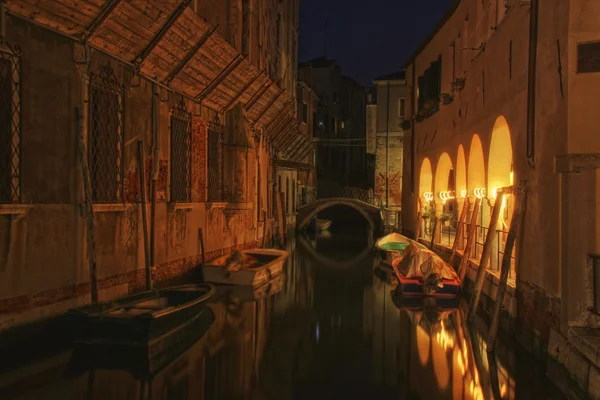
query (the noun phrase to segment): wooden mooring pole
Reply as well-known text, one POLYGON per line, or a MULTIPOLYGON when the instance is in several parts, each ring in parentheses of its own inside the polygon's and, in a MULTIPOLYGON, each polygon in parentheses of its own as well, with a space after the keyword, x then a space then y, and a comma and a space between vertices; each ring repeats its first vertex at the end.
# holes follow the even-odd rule
POLYGON ((472 320, 475 318, 483 285, 486 275, 489 258, 493 243, 497 236, 497 226, 504 197, 504 193, 500 192, 497 195, 492 213, 486 238, 480 260, 469 309, 468 314, 468 319, 472 320))
POLYGON ((481 199, 477 198, 475 202, 471 218, 467 240, 461 261, 458 269, 458 273, 462 286, 464 286, 464 281, 466 274, 470 257, 470 253, 475 240, 477 220, 478 215, 479 211, 479 207, 481 203, 481 199))
POLYGON ((456 256, 459 243, 462 238, 464 228, 464 224, 470 203, 468 198, 465 198, 462 210, 459 219, 456 232, 451 255, 449 262, 450 266, 454 267, 454 260, 456 256))
POLYGON ((98 303, 97 273, 95 253, 95 218, 92 201, 92 190, 91 177, 88 164, 88 154, 86 150, 84 135, 84 117, 81 109, 77 108, 75 110, 79 133, 79 141, 78 145, 81 164, 85 206, 85 214, 87 222, 87 250, 90 280, 91 303, 98 303))
POLYGON ((507 237, 501 266, 501 270, 499 286, 497 292, 489 330, 487 346, 489 350, 494 349, 498 330, 500 313, 506 291, 508 277, 511 267, 512 254, 516 240, 517 232, 519 231, 522 220, 526 198, 526 190, 524 181, 519 187, 515 196, 515 208, 512 216, 511 223, 507 237))
POLYGON ((150 260, 150 255, 148 235, 147 207, 146 194, 145 164, 144 149, 144 143, 142 140, 138 140, 137 144, 138 150, 138 164, 140 184, 141 205, 141 209, 143 229, 143 235, 144 255, 146 279, 146 286, 147 290, 152 289, 152 274, 150 260))
POLYGON ((199 227, 198 232, 198 237, 201 255, 201 261, 203 265, 206 261, 205 256, 205 250, 203 233, 203 229, 199 227))
POLYGON ((430 244, 429 249, 433 251, 434 250, 435 242, 436 237, 439 226, 440 225, 437 217, 433 216, 432 221, 433 219, 433 226, 431 240, 430 244))

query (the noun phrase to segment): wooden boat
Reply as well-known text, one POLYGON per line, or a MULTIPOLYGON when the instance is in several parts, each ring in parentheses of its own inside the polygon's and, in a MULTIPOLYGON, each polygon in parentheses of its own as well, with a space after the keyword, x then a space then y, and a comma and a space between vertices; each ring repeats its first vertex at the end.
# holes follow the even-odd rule
POLYGON ((74 322, 79 341, 97 340, 130 344, 143 344, 168 332, 199 315, 205 307, 207 300, 213 296, 215 292, 214 286, 209 284, 192 284, 148 291, 142 293, 126 296, 115 300, 87 305, 67 312, 74 322))
POLYGON ((396 307, 400 309, 419 310, 432 307, 444 310, 453 310, 458 309, 459 303, 459 297, 449 298, 437 298, 428 296, 424 297, 404 297, 399 289, 392 292, 392 301, 396 307))
POLYGON ((332 222, 331 220, 321 219, 316 219, 315 222, 316 231, 320 232, 328 230, 332 224, 332 222))
POLYGON ((261 286, 282 273, 285 262, 290 254, 287 251, 274 249, 254 249, 252 250, 241 251, 231 255, 219 257, 203 265, 202 269, 204 281, 215 283, 239 285, 248 285, 256 287, 261 286))
POLYGON ((122 341, 113 341, 99 338, 76 342, 68 370, 69 375, 76 376, 86 371, 95 369, 114 370, 124 370, 129 372, 138 379, 145 380, 151 379, 174 359, 185 352, 203 338, 214 322, 215 317, 211 307, 202 307, 200 313, 181 325, 162 335, 146 342, 129 343, 122 341))
POLYGON ((282 290, 285 282, 285 274, 278 274, 275 278, 260 286, 238 285, 224 285, 216 287, 219 298, 226 297, 238 299, 239 301, 246 302, 256 301, 274 295, 282 290))
POLYGON ((394 271, 398 280, 398 289, 403 297, 415 297, 432 296, 438 299, 447 298, 452 299, 458 296, 460 288, 460 280, 452 268, 433 252, 423 245, 395 232, 378 240, 375 246, 381 253, 383 267, 391 267, 394 271), (422 269, 426 262, 430 268, 436 266, 439 271, 424 276, 422 269))
POLYGON ((404 250, 412 243, 420 247, 425 249, 426 247, 417 242, 397 233, 391 233, 379 239, 375 244, 375 248, 380 251, 382 258, 382 263, 390 268, 394 262, 402 258, 404 250))

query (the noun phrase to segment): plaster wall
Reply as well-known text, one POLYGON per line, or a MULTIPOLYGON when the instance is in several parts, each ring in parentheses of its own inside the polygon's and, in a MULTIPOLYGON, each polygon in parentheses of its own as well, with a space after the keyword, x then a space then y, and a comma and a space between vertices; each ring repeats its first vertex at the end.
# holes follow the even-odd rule
MULTIPOLYGON (((408 91, 418 105, 417 77, 422 75, 429 66, 441 56, 442 64, 441 92, 451 95, 453 101, 421 122, 413 119, 414 136, 410 135, 405 142, 405 169, 403 205, 403 225, 407 231, 415 231, 419 197, 424 201, 420 183, 421 179, 432 179, 432 190, 437 205, 439 191, 447 189, 435 179, 441 155, 448 153, 456 177, 464 176, 469 197, 474 200, 473 188, 485 187, 489 198, 497 178, 489 176, 497 160, 493 140, 496 124, 505 120, 510 134, 512 156, 513 182, 527 181, 527 200, 523 223, 516 245, 517 287, 529 301, 519 307, 519 317, 525 320, 536 312, 534 296, 529 296, 530 291, 548 296, 552 302, 561 297, 561 258, 559 233, 561 229, 560 178, 554 171, 554 157, 564 152, 569 134, 567 112, 572 94, 566 83, 571 71, 566 50, 557 55, 557 41, 562 48, 568 39, 569 2, 553 1, 540 5, 537 51, 534 168, 527 161, 527 104, 530 9, 510 0, 505 15, 499 15, 493 1, 489 6, 475 0, 464 0, 407 67, 408 91), (420 176, 421 166, 426 158, 432 163, 432 177, 420 176), (564 97, 561 93, 558 72, 559 58, 563 66, 564 97), (463 90, 453 90, 452 82, 461 77, 465 79, 463 90), (475 135, 481 140, 481 154, 473 148, 475 135), (465 162, 459 164, 459 149, 464 148, 465 162), (485 52, 479 47, 485 43, 485 52)), ((541 307, 538 303, 537 312, 542 308, 552 315, 542 318, 546 327, 557 325, 556 306, 541 307)), ((488 205, 482 217, 482 225, 488 227, 490 210, 488 205)), ((418 110, 411 109, 412 101, 407 103, 408 115, 415 115, 418 110)))
MULTIPOLYGON (((145 280, 143 236, 140 199, 137 140, 142 140, 145 154, 144 172, 150 204, 150 177, 153 163, 152 112, 153 85, 142 79, 137 86, 132 83, 132 69, 100 52, 92 50, 89 65, 74 63, 82 54, 81 48, 69 40, 17 18, 10 18, 7 31, 10 42, 21 46, 23 52, 21 65, 22 149, 21 154, 23 205, 0 205, 0 330, 61 314, 67 309, 90 302, 90 276, 88 268, 87 230, 78 144, 79 125, 74 109, 81 108, 87 121, 87 76, 109 62, 119 83, 124 85, 123 117, 124 123, 123 202, 116 204, 95 204, 95 237, 98 285, 100 300, 107 299, 143 289, 145 280)), ((257 223, 257 204, 267 204, 268 168, 261 168, 261 201, 257 202, 258 190, 256 147, 261 156, 261 164, 268 167, 271 153, 264 143, 258 144, 252 139, 244 197, 250 206, 241 212, 231 213, 226 203, 206 203, 207 181, 208 123, 215 120, 225 123, 225 117, 186 99, 184 103, 192 115, 191 164, 191 203, 171 203, 171 168, 170 117, 173 107, 181 101, 181 95, 163 90, 160 94, 159 116, 159 172, 157 184, 155 247, 152 269, 154 282, 164 282, 192 271, 202 261, 200 234, 201 229, 206 260, 237 249, 261 245, 265 223, 257 223)), ((87 138, 87 122, 83 125, 83 135, 87 138)), ((148 218, 150 226, 150 205, 148 205, 148 218)))

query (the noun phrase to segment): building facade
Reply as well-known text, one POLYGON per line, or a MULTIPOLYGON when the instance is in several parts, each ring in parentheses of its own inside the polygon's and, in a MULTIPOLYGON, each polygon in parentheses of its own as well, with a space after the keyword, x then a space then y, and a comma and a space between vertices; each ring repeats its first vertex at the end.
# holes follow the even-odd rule
POLYGON ((128 2, 95 3, 81 0, 56 3, 56 8, 38 8, 28 3, 8 1, 5 35, 0 42, 0 218, 0 330, 59 315, 70 308, 98 299, 108 299, 147 287, 148 278, 158 283, 182 276, 203 261, 240 248, 259 246, 276 232, 276 205, 273 194, 277 191, 291 202, 294 197, 281 192, 276 161, 301 162, 311 151, 312 143, 299 130, 296 108, 298 1, 149 1, 147 5, 128 2))
POLYGON ((405 123, 404 116, 406 104, 406 87, 405 72, 403 71, 379 77, 374 80, 376 91, 376 128, 375 151, 376 168, 374 172, 375 180, 375 194, 381 198, 386 208, 397 210, 401 208, 402 197, 403 141, 405 123))
POLYGON ((598 107, 595 91, 600 85, 600 70, 597 63, 600 29, 594 22, 600 14, 600 4, 594 0, 536 1, 499 0, 484 4, 477 0, 463 0, 457 2, 406 65, 409 99, 405 116, 412 121, 409 134, 405 135, 403 191, 403 226, 406 233, 428 242, 434 240, 439 254, 447 254, 458 235, 459 257, 469 257, 467 278, 471 281, 480 262, 483 245, 490 231, 497 232, 488 262, 482 303, 488 310, 496 292, 498 272, 516 204, 515 196, 507 193, 497 205, 498 189, 523 184, 526 192, 520 228, 512 255, 507 294, 504 304, 510 315, 512 333, 531 349, 542 355, 548 355, 566 365, 582 390, 597 399, 599 377, 594 342, 588 338, 599 328, 595 256, 600 249, 596 239, 599 225, 597 198, 598 141, 594 116, 598 107), (476 202, 480 204, 476 221, 475 242, 469 255, 463 254, 465 232, 456 222, 468 198, 467 222, 471 220, 476 202), (430 222, 434 216, 450 220, 434 232, 430 222), (501 206, 498 223, 490 226, 491 212, 501 206), (428 217, 418 225, 418 215, 428 217))
POLYGON ((319 99, 316 116, 315 136, 317 140, 316 167, 317 171, 319 188, 326 191, 339 186, 352 186, 366 188, 368 181, 366 154, 366 89, 350 78, 342 75, 341 67, 333 60, 325 58, 319 58, 300 65, 300 73, 307 70, 311 71, 313 89, 319 99))

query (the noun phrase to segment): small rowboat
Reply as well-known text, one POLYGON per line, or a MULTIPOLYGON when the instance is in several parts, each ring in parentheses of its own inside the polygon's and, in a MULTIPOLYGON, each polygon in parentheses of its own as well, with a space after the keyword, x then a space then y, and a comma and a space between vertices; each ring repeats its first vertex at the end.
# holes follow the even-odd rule
POLYGON ((332 224, 332 222, 331 220, 321 219, 316 219, 315 222, 316 231, 321 232, 328 230, 332 224))
POLYGON ((199 314, 188 321, 168 332, 147 342, 141 342, 133 344, 121 341, 111 341, 100 339, 94 339, 83 342, 77 342, 74 347, 74 351, 67 371, 69 375, 77 376, 86 371, 95 369, 114 370, 126 370, 139 380, 148 381, 160 372, 177 357, 202 340, 205 335, 212 325, 215 317, 211 307, 207 306, 202 309, 199 314))
POLYGON ((251 302, 275 295, 282 290, 285 282, 285 274, 280 274, 261 286, 237 285, 217 285, 217 296, 220 298, 225 297, 234 298, 242 302, 251 302))
POLYGON ((88 305, 67 311, 67 315, 72 319, 78 332, 78 341, 96 340, 132 344, 146 343, 176 328, 201 314, 205 307, 207 300, 211 298, 215 292, 214 286, 209 284, 193 284, 148 291, 142 293, 126 296, 115 300, 88 305))
POLYGON ((398 289, 403 297, 416 297, 431 296, 437 299, 452 299, 458 296, 460 288, 460 281, 453 269, 432 251, 419 243, 395 232, 377 241, 376 248, 382 252, 382 266, 392 268, 398 280, 398 289))
POLYGON ((393 263, 400 259, 402 259, 404 250, 412 243, 421 248, 426 249, 426 247, 402 235, 396 233, 392 233, 379 239, 376 243, 375 248, 380 251, 382 258, 382 263, 391 269, 393 263))
POLYGON ((250 250, 237 252, 231 255, 219 257, 203 265, 202 269, 203 273, 204 281, 208 282, 225 284, 240 285, 247 285, 255 287, 261 286, 282 273, 285 262, 290 254, 287 251, 274 249, 254 249, 250 250))

